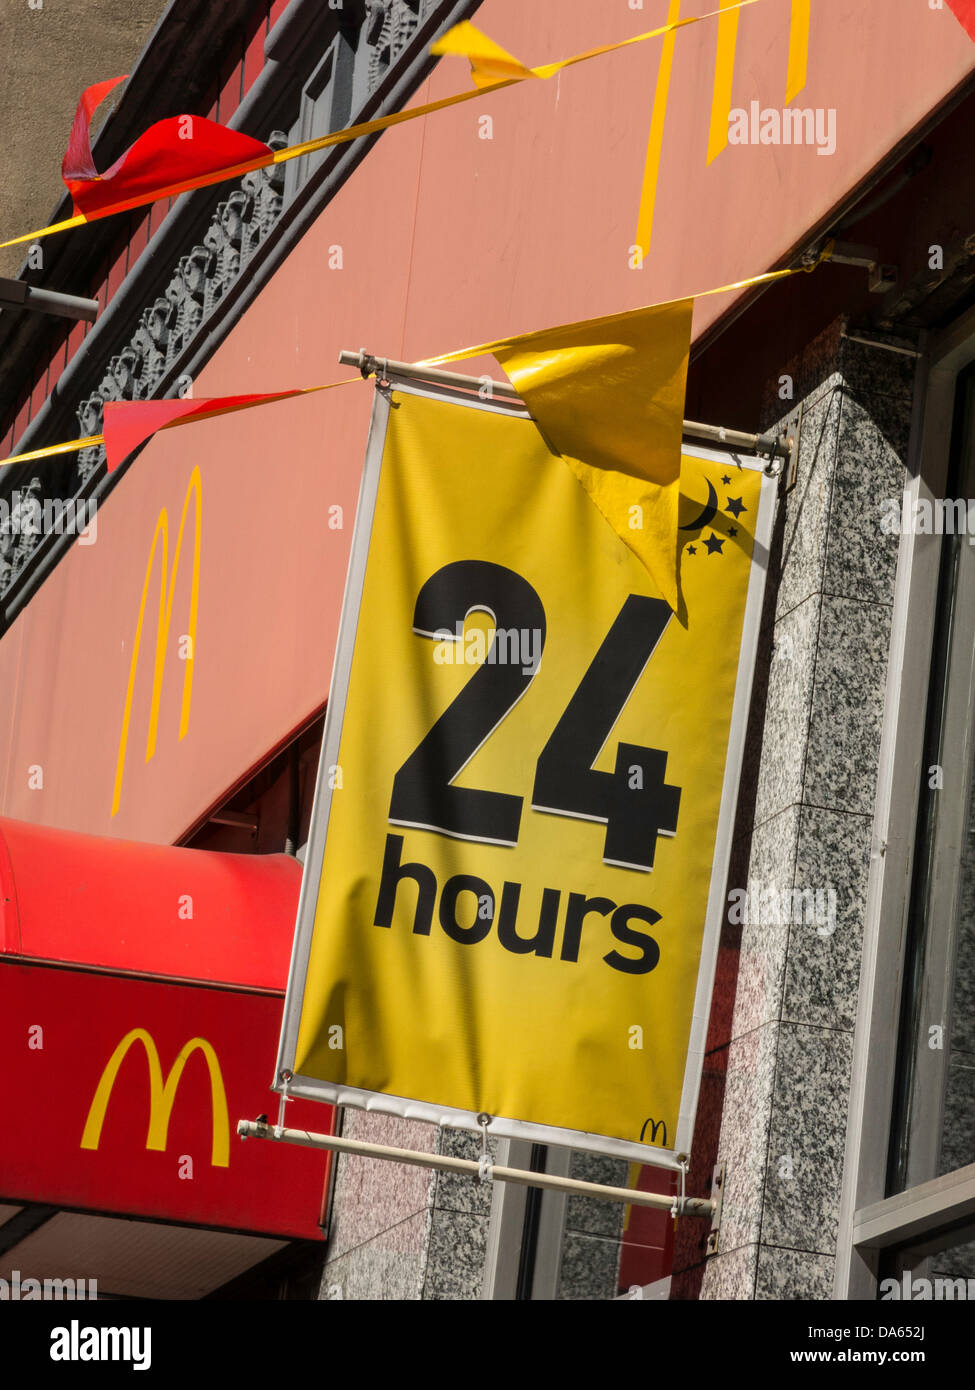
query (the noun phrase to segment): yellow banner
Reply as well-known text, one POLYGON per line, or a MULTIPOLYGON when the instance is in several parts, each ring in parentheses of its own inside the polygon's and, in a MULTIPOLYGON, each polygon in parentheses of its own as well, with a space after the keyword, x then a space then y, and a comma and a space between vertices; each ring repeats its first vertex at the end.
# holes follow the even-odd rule
POLYGON ((685 454, 681 476, 680 533, 684 621, 678 620, 640 559, 608 524, 572 471, 529 419, 393 389, 372 526, 358 533, 350 590, 354 611, 363 536, 369 536, 358 616, 347 610, 331 697, 312 844, 325 844, 320 866, 310 857, 299 920, 299 961, 307 950, 307 971, 289 987, 282 1063, 306 1080, 672 1149, 677 1133, 710 888, 762 478, 761 471, 685 454))

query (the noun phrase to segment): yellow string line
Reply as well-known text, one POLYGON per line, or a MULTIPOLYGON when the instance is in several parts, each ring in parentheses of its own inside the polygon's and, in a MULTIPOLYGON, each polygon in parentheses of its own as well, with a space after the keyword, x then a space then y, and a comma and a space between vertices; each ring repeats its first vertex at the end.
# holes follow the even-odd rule
POLYGON ((97 446, 105 442, 103 434, 97 434, 27 452, 0 460, 0 466, 21 462, 25 462, 76 451, 84 448, 97 446))
POLYGON ((711 11, 699 16, 690 16, 667 23, 653 30, 607 45, 592 49, 570 58, 530 69, 538 76, 547 78, 564 69, 592 58, 599 57, 654 38, 664 36, 678 29, 720 16, 730 10, 738 11, 752 4, 759 3, 759 0, 735 0, 732 4, 724 3, 720 9, 711 11))
MULTIPOLYGON (((828 241, 813 264, 769 272, 740 281, 688 295, 593 319, 582 320, 559 326, 560 331, 568 331, 585 326, 610 325, 620 319, 635 314, 709 296, 753 287, 814 270, 832 254, 833 241, 828 241)), ((457 350, 435 357, 428 358, 417 364, 421 366, 435 366, 493 353, 496 348, 516 347, 540 336, 538 330, 457 350)))
MULTIPOLYGON (((800 273, 809 273, 830 257, 834 243, 831 239, 825 244, 815 262, 809 265, 769 272, 740 281, 636 309, 559 326, 561 330, 587 325, 609 324, 629 315, 709 296, 748 288, 782 279, 800 273)), ((272 399, 220 408, 176 419, 160 427, 159 431, 258 406, 273 404, 278 400, 324 391, 360 381, 362 375, 331 383, 306 388, 272 399)), ((461 349, 417 362, 417 366, 435 366, 493 353, 496 348, 515 346, 539 336, 538 330, 461 349)), ((42 459, 105 443, 104 433, 77 439, 0 459, 0 467, 42 459)))
MULTIPOLYGON (((245 174, 360 138, 515 85, 524 79, 517 77, 499 81, 381 117, 242 163, 157 189, 99 210, 89 215, 80 214, 0 243, 0 249, 35 241, 52 234, 73 228, 189 191, 240 177, 245 174)), ((728 7, 701 15, 684 18, 639 35, 581 53, 572 57, 530 70, 535 76, 547 78, 571 66, 671 33, 677 29, 728 13, 728 7)), ((729 9, 737 11, 760 0, 737 0, 729 9)))

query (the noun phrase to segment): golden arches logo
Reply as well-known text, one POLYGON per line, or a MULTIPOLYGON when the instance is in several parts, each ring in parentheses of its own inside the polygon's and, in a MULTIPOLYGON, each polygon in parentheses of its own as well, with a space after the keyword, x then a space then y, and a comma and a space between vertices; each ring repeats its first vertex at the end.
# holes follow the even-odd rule
MULTIPOLYGON (((719 0, 720 12, 717 22, 717 45, 706 163, 710 165, 727 146, 739 21, 742 12, 737 0, 719 0)), ((649 253, 668 97, 678 31, 671 31, 663 40, 654 100, 635 245, 644 257, 649 253)), ((791 0, 788 61, 786 77, 785 106, 789 105, 806 85, 812 0, 791 0)), ((681 18, 681 0, 669 0, 666 24, 676 24, 681 18)))
POLYGON ((169 1122, 176 1093, 187 1061, 194 1051, 201 1051, 209 1069, 212 1109, 212 1141, 211 1166, 229 1167, 229 1119, 226 1095, 220 1064, 212 1045, 204 1038, 194 1037, 185 1043, 164 1080, 157 1047, 151 1034, 141 1028, 134 1028, 122 1038, 103 1070, 91 1104, 81 1140, 81 1149, 98 1150, 108 1103, 122 1063, 130 1048, 140 1042, 145 1052, 149 1076, 150 1098, 149 1122, 145 1146, 147 1150, 166 1151, 169 1122))
POLYGON ((119 809, 135 683, 140 655, 145 612, 157 549, 160 554, 160 588, 152 692, 147 732, 146 763, 155 755, 162 681, 166 663, 174 594, 183 540, 191 499, 195 499, 193 564, 188 625, 189 649, 185 657, 181 711, 178 738, 182 739, 187 732, 191 699, 197 625, 202 514, 202 481, 199 467, 194 467, 187 486, 170 572, 168 562, 168 513, 164 506, 159 514, 147 562, 138 614, 123 715, 114 786, 111 816, 115 815, 119 809))

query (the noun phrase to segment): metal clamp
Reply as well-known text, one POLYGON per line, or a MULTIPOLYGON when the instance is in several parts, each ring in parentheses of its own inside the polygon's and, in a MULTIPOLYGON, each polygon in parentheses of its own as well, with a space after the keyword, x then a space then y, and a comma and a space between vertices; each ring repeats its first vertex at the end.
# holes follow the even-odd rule
POLYGON ((288 1093, 290 1082, 293 1078, 293 1073, 284 1069, 280 1074, 281 1084, 277 1122, 275 1128, 275 1137, 280 1140, 284 1134, 285 1106, 293 1099, 288 1093))
POLYGON ((686 1180, 689 1163, 687 1154, 678 1154, 676 1159, 680 1169, 679 1194, 675 1194, 670 1214, 674 1220, 685 1211, 687 1202, 686 1191, 686 1180))
POLYGON ((478 1160, 477 1179, 479 1183, 493 1180, 493 1164, 488 1145, 488 1127, 493 1116, 485 1112, 480 1112, 476 1118, 481 1128, 481 1146, 478 1160))
POLYGON ((712 1175, 711 1194, 713 1209, 710 1229, 705 1246, 705 1252, 708 1256, 718 1253, 721 1220, 726 1180, 726 1166, 723 1162, 714 1167, 712 1175))

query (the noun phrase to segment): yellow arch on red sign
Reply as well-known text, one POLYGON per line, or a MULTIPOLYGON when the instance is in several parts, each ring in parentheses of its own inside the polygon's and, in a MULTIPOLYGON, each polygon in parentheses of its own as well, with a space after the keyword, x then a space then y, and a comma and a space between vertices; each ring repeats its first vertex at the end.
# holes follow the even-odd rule
POLYGON ((130 1048, 137 1043, 142 1044, 147 1060, 150 1089, 150 1112, 146 1143, 146 1150, 166 1151, 169 1121, 176 1093, 187 1061, 194 1051, 201 1050, 207 1063, 210 1077, 212 1109, 212 1166, 229 1167, 229 1117, 225 1088, 218 1058, 212 1045, 202 1037, 194 1037, 184 1045, 164 1081, 157 1047, 151 1034, 143 1028, 134 1028, 120 1040, 103 1071, 90 1106, 80 1145, 82 1149, 98 1150, 108 1103, 121 1065, 130 1048))

